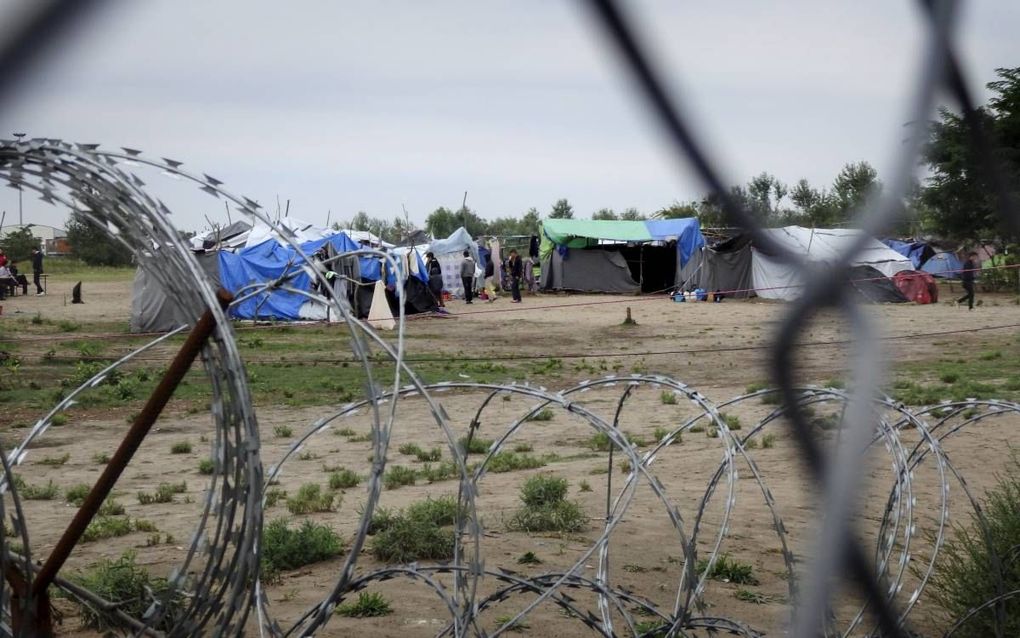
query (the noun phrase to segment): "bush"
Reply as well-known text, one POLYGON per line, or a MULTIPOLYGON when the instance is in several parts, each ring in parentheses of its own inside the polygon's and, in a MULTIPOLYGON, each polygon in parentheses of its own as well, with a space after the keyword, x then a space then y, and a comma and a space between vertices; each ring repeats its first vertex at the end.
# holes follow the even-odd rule
POLYGON ((412 443, 407 443, 399 446, 398 449, 399 453, 405 455, 414 456, 422 452, 421 447, 416 444, 412 443))
POLYGON ((65 500, 69 503, 79 507, 81 506, 85 498, 91 490, 91 486, 86 484, 77 484, 72 487, 65 490, 65 500))
MULTIPOLYGON (((708 578, 737 584, 758 585, 758 580, 754 577, 752 565, 729 558, 729 554, 721 554, 713 565, 708 578)), ((701 559, 697 566, 698 573, 704 573, 707 568, 707 560, 701 559)))
POLYGON ((287 509, 293 514, 298 515, 313 513, 335 511, 334 502, 336 495, 331 492, 323 492, 320 486, 314 483, 307 483, 300 486, 297 495, 286 500, 287 509))
POLYGON ((418 462, 437 462, 441 460, 442 456, 442 452, 440 448, 436 447, 429 450, 419 450, 415 455, 418 462))
POLYGON ((738 416, 726 413, 720 413, 720 417, 730 430, 740 430, 742 426, 740 420, 738 416))
POLYGON ((130 519, 126 517, 116 516, 98 516, 88 525, 82 537, 82 542, 88 543, 94 541, 127 535, 133 531, 130 519))
POLYGON ((293 434, 293 429, 288 426, 275 426, 274 429, 274 433, 277 438, 290 438, 293 434))
POLYGON ((769 449, 774 448, 775 442, 777 438, 776 434, 772 433, 768 433, 763 436, 762 441, 762 448, 769 449))
POLYGON ((469 442, 466 437, 462 437, 458 442, 458 448, 462 454, 486 454, 494 442, 491 440, 472 437, 469 442))
POLYGON ((525 505, 515 512, 507 526, 512 530, 531 532, 545 532, 549 531, 572 532, 582 531, 587 525, 587 518, 578 504, 564 500, 569 486, 566 479, 547 475, 537 475, 527 480, 521 489, 520 499, 525 505))
POLYGON ((552 409, 548 408, 544 408, 526 419, 529 421, 545 422, 550 421, 554 418, 554 413, 552 409))
POLYGON ((200 474, 206 475, 210 475, 214 473, 215 469, 215 460, 208 458, 204 459, 201 459, 198 466, 198 470, 200 474))
POLYGON ((428 498, 408 506, 405 513, 406 517, 416 520, 431 522, 439 526, 454 525, 459 510, 457 500, 452 496, 444 496, 437 499, 428 498))
POLYGON ((332 558, 342 553, 343 545, 341 538, 330 527, 305 520, 298 529, 291 529, 287 521, 282 519, 277 519, 268 524, 263 531, 261 554, 262 568, 267 575, 272 575, 281 571, 293 569, 332 558))
MULTIPOLYGON (((953 621, 961 618, 977 607, 999 595, 992 558, 992 548, 999 559, 1003 577, 1002 588, 1004 592, 1020 590, 1020 562, 1016 561, 1020 539, 1020 453, 1013 451, 1005 473, 986 494, 982 505, 988 528, 988 538, 982 532, 978 517, 972 513, 970 524, 957 526, 954 535, 942 548, 937 567, 927 589, 935 605, 945 611, 953 621)), ((997 635, 1020 636, 1020 598, 1015 597, 1005 601, 1000 608, 1004 611, 1005 625, 996 627, 996 606, 992 606, 976 614, 958 629, 954 635, 966 638, 997 635)))
POLYGON ((18 488, 20 497, 26 500, 54 500, 59 494, 59 488, 50 480, 46 485, 42 486, 28 485, 22 481, 20 485, 15 484, 18 488))
POLYGON ((521 470, 538 468, 546 465, 546 461, 528 454, 519 454, 512 452, 499 452, 491 457, 487 466, 488 471, 494 473, 502 473, 521 470))
POLYGON ((430 483, 446 480, 458 477, 459 473, 456 465, 452 462, 443 461, 434 466, 428 463, 424 464, 418 473, 419 476, 430 483))
POLYGON ((358 618, 365 617, 375 617, 384 616, 392 613, 392 609, 389 603, 381 593, 360 592, 357 601, 352 603, 345 603, 338 606, 334 613, 341 616, 358 618))
POLYGON ((374 535, 391 527, 397 516, 391 509, 379 506, 377 506, 372 515, 367 531, 368 535, 374 535))
POLYGON ((355 487, 360 483, 361 478, 352 470, 345 468, 339 468, 330 474, 329 479, 329 486, 331 490, 347 489, 355 487))
POLYGON ((662 404, 667 405, 673 405, 677 404, 677 397, 674 391, 668 390, 663 390, 660 394, 660 399, 662 404))
POLYGON ((182 493, 186 492, 187 488, 185 481, 177 484, 163 483, 161 482, 154 493, 138 492, 137 497, 140 504, 145 505, 156 503, 170 503, 174 502, 174 494, 182 493))
POLYGON ((120 621, 114 614, 114 609, 140 619, 155 600, 160 601, 165 612, 159 622, 152 627, 159 631, 168 631, 179 621, 186 607, 187 599, 171 587, 165 579, 152 577, 142 568, 136 565, 134 552, 129 552, 114 560, 102 560, 86 571, 71 576, 70 580, 106 600, 117 601, 116 607, 108 610, 97 606, 72 599, 78 605, 82 624, 87 627, 106 633, 112 629, 121 627, 120 621))
POLYGON ((455 543, 453 530, 442 528, 432 521, 412 518, 405 516, 398 516, 392 520, 388 527, 376 533, 372 545, 373 555, 379 560, 391 563, 407 563, 419 560, 447 560, 453 557, 455 543))
POLYGON ((183 442, 174 443, 171 448, 171 454, 190 454, 192 451, 192 443, 185 441, 183 442))
POLYGON ((38 461, 39 464, 49 466, 61 466, 67 463, 70 458, 70 453, 66 453, 61 456, 57 457, 45 457, 38 461))
POLYGON ((413 469, 397 465, 390 468, 385 474, 383 478, 384 487, 387 489, 397 489, 402 486, 409 485, 414 485, 416 481, 416 474, 413 469))

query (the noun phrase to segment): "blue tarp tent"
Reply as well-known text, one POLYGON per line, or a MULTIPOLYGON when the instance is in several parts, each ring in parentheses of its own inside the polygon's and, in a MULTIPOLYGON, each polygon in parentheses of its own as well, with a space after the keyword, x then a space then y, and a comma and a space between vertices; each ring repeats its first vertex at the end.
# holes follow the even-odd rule
MULTIPOLYGON (((292 247, 280 245, 276 240, 268 240, 257 245, 232 253, 225 251, 219 252, 219 265, 221 285, 236 296, 247 286, 277 279, 293 268, 302 268, 303 262, 292 247)), ((300 318, 299 311, 308 298, 295 293, 278 290, 267 295, 263 294, 240 303, 231 309, 231 317, 244 319, 265 319, 296 320, 300 318)), ((360 246, 342 232, 328 238, 307 242, 300 246, 305 255, 311 256, 327 243, 331 244, 337 253, 344 253, 360 249, 360 246)), ((310 275, 302 270, 289 283, 290 287, 302 290, 311 289, 310 275)))
POLYGON ((923 242, 915 241, 908 242, 890 239, 883 239, 883 243, 900 254, 910 259, 915 270, 919 270, 930 258, 934 256, 935 252, 929 245, 923 242))
POLYGON ((935 255, 925 262, 921 269, 936 277, 947 278, 958 278, 963 267, 962 263, 955 254, 947 252, 935 253, 935 255))

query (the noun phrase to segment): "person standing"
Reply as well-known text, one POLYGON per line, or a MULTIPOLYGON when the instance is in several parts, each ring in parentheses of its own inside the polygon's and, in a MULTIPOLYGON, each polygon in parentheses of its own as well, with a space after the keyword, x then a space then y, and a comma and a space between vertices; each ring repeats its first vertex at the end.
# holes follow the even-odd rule
POLYGON ((0 249, 0 266, 7 266, 8 264, 8 258, 5 253, 4 249, 0 249))
POLYGON ((961 275, 961 283, 966 293, 956 302, 958 306, 967 300, 970 311, 974 309, 974 290, 975 274, 978 268, 977 261, 977 252, 970 252, 966 260, 963 265, 961 275))
POLYGON ((511 280, 512 303, 522 303, 521 294, 520 290, 521 280, 523 276, 523 264, 521 259, 516 250, 511 250, 509 254, 508 267, 511 280))
POLYGON ((464 258, 460 266, 460 273, 464 290, 465 300, 467 304, 472 304, 474 288, 474 284, 476 265, 468 250, 463 251, 464 258))
POLYGON ((426 270, 428 277, 428 286, 435 299, 440 307, 446 307, 442 295, 443 285, 443 281, 441 264, 435 256, 433 252, 426 253, 426 270))
POLYGON ((41 284, 41 276, 43 273, 43 254, 39 248, 33 248, 31 254, 31 259, 33 275, 33 282, 37 290, 36 296, 42 296, 46 294, 41 284))

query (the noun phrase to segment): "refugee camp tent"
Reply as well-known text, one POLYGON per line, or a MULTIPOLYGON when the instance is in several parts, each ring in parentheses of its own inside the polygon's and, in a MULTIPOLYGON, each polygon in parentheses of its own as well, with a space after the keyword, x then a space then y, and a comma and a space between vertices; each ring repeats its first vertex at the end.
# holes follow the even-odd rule
POLYGON ((958 278, 963 267, 962 263, 954 253, 948 252, 941 252, 936 254, 932 257, 922 266, 921 270, 939 278, 958 278))
POLYGON ((676 283, 676 290, 692 291, 700 288, 707 291, 720 292, 725 296, 736 298, 753 297, 752 258, 750 235, 742 234, 711 245, 698 248, 684 266, 677 272, 676 283))
POLYGON ((542 288, 549 289, 626 293, 663 291, 674 287, 677 272, 705 242, 695 218, 677 219, 636 221, 549 219, 542 222, 540 254, 542 261, 542 288))
POLYGON ((935 251, 928 243, 914 240, 908 241, 903 241, 891 239, 884 239, 882 242, 898 253, 910 259, 913 265, 914 270, 920 269, 927 260, 934 256, 935 251))
POLYGON ((908 300, 899 289, 891 278, 872 266, 864 265, 857 265, 850 268, 846 278, 850 288, 857 293, 861 301, 872 303, 904 303, 908 300))
MULTIPOLYGON (((164 332, 177 328, 187 322, 187 317, 181 312, 179 307, 165 292, 162 286, 152 274, 143 268, 137 268, 132 287, 132 305, 129 326, 130 331, 134 333, 164 332)), ((219 266, 216 252, 199 252, 194 255, 211 286, 215 289, 220 286, 219 266)))
MULTIPOLYGON (((813 229, 796 226, 762 230, 771 239, 808 262, 831 263, 855 240, 860 236, 861 231, 853 229, 813 229)), ((753 286, 760 298, 791 300, 800 296, 804 281, 802 268, 795 264, 786 263, 761 251, 759 247, 752 245, 752 272, 753 286)), ((911 261, 874 238, 868 238, 861 250, 856 253, 852 266, 870 266, 886 277, 890 277, 903 270, 913 270, 913 265, 911 261)))
POLYGON ((468 250, 477 265, 481 268, 482 262, 479 253, 477 244, 465 228, 461 227, 445 239, 435 239, 424 252, 433 252, 438 260, 442 269, 443 277, 443 289, 455 297, 462 298, 464 294, 460 273, 460 266, 463 259, 463 251, 468 250))
POLYGON ((893 276, 893 281, 902 294, 909 300, 919 304, 938 303, 938 287, 932 275, 922 271, 912 270, 910 271, 902 271, 893 276))

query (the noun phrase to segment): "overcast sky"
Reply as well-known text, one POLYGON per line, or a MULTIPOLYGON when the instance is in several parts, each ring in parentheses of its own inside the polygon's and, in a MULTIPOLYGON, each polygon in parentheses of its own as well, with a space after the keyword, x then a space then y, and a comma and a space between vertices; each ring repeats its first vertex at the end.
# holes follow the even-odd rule
MULTIPOLYGON (((145 2, 110 1, 36 69, 13 101, 0 105, 0 131, 139 148, 224 180, 227 189, 275 208, 277 197, 291 200, 291 214, 319 223, 348 218, 360 210, 392 220, 405 206, 417 224, 439 205, 456 208, 468 190, 468 205, 485 217, 520 214, 532 206, 547 214, 554 200, 566 196, 582 218, 602 207, 648 211, 699 196, 703 187, 676 161, 581 3, 568 1, 436 2, 221 1, 149 0, 145 2)), ((791 184, 803 176, 816 185, 829 184, 844 162, 868 160, 882 172, 903 134, 905 100, 918 64, 922 30, 916 2, 887 0, 833 1, 817 0, 686 2, 629 2, 684 102, 698 115, 699 129, 736 183, 766 169, 791 184)), ((974 89, 983 101, 995 67, 1020 65, 1020 1, 986 0, 964 4, 956 35, 974 89)), ((204 217, 225 218, 221 201, 174 185, 166 200, 181 228, 204 227, 204 217)), ((24 221, 61 225, 67 212, 26 196, 24 221)), ((16 222, 17 192, 0 188, 0 207, 16 222)), ((0 0, 0 25, 5 24, 27 0, 0 0)))

